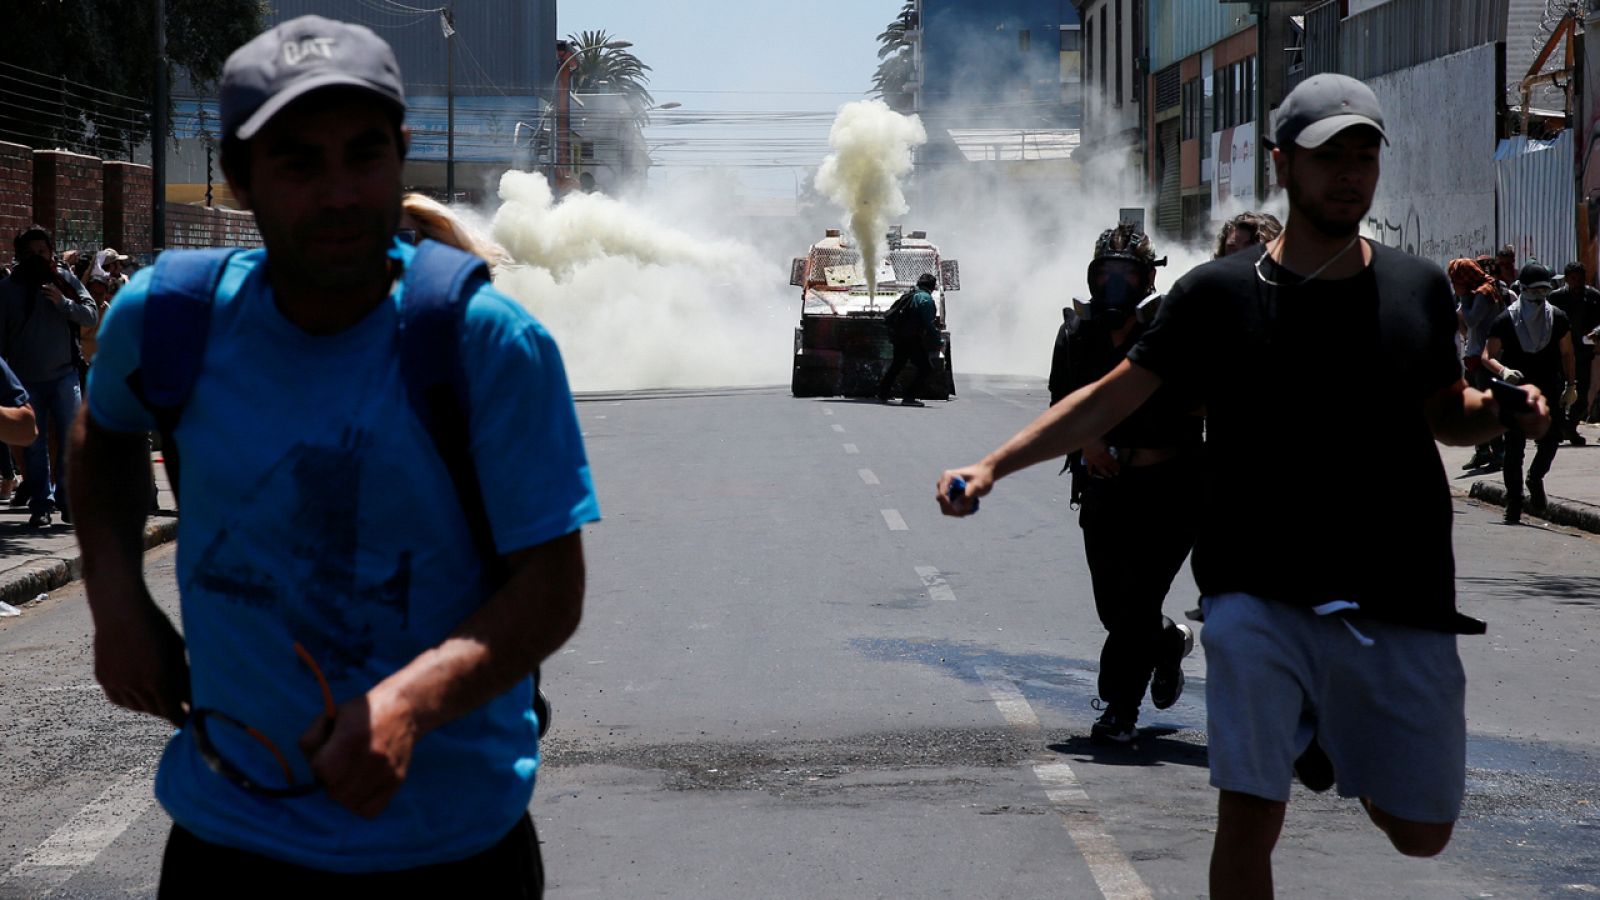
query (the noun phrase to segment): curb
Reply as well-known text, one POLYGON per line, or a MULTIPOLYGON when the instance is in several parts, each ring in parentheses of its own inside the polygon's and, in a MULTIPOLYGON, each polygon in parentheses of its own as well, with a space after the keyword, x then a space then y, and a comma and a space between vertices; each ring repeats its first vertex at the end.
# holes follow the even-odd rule
MULTIPOLYGON (((1600 534, 1600 507, 1579 501, 1550 496, 1542 513, 1535 516, 1551 523, 1600 534)), ((1505 487, 1501 484, 1484 481, 1475 481, 1466 495, 1471 499, 1502 507, 1505 505, 1505 487)), ((1527 512, 1524 506, 1525 515, 1535 515, 1527 512)))
MULTIPOLYGON (((67 556, 42 558, 31 561, 0 576, 0 601, 26 610, 38 595, 64 586, 80 578, 82 573, 81 555, 76 552, 67 556)), ((146 523, 144 542, 145 551, 176 539, 178 519, 173 514, 146 523)))

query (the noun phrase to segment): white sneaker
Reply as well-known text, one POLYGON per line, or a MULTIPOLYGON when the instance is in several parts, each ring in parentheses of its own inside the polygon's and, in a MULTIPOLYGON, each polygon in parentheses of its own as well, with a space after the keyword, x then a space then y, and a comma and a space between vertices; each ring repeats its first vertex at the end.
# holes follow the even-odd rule
POLYGON ((0 600, 0 617, 13 617, 21 615, 21 610, 14 606, 0 600))

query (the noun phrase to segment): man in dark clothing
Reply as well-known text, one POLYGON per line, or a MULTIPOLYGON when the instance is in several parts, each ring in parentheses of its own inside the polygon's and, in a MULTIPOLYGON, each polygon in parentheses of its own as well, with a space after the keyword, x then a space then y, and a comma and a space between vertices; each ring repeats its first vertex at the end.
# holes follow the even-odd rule
POLYGON ((97 307, 87 290, 71 272, 56 263, 50 233, 36 225, 17 235, 14 241, 17 263, 11 275, 0 284, 0 353, 26 387, 38 420, 38 435, 25 451, 30 528, 50 527, 52 512, 59 506, 64 518, 70 520, 64 485, 65 471, 61 457, 67 444, 67 433, 80 405, 78 327, 94 326, 98 320, 97 307), (51 460, 48 437, 54 431, 58 457, 51 460))
MULTIPOLYGON (((1091 740, 1108 743, 1132 743, 1147 685, 1153 706, 1163 710, 1175 704, 1185 684, 1180 662, 1193 647, 1193 632, 1161 614, 1162 604, 1195 539, 1202 424, 1191 401, 1172 386, 1159 391, 1122 423, 1069 458, 1074 506, 1081 506, 1080 520, 1098 615, 1108 633, 1101 654, 1096 708, 1103 712, 1091 729, 1091 740)), ((1052 405, 1110 372, 1145 333, 1161 301, 1154 293, 1156 260, 1147 237, 1133 226, 1121 225, 1101 235, 1088 271, 1090 302, 1065 311, 1066 320, 1058 335, 1049 381, 1052 405)))
POLYGON ((877 396, 880 402, 888 403, 897 378, 908 361, 916 370, 902 402, 906 406, 920 407, 926 405, 918 399, 932 373, 930 354, 940 346, 942 341, 937 318, 937 307, 931 293, 937 287, 937 279, 932 273, 925 273, 920 276, 910 298, 910 308, 890 325, 890 337, 893 347, 893 359, 878 387, 877 396))
POLYGON ((1592 369, 1595 358, 1595 333, 1600 330, 1600 289, 1587 284, 1587 271, 1581 262, 1573 261, 1566 264, 1563 275, 1564 285, 1551 293, 1547 302, 1567 315, 1571 330, 1577 388, 1577 401, 1566 409, 1564 438, 1575 446, 1582 446, 1587 442, 1578 430, 1579 423, 1585 421, 1591 411, 1588 399, 1593 389, 1592 369))
MULTIPOLYGON (((1210 876, 1213 897, 1259 898, 1272 896, 1271 853, 1282 831, 1297 756, 1317 744, 1331 761, 1340 795, 1361 798, 1366 813, 1403 855, 1434 856, 1445 848, 1458 818, 1465 787, 1465 679, 1456 645, 1458 634, 1483 632, 1485 625, 1455 610, 1451 494, 1435 441, 1463 447, 1483 443, 1506 426, 1494 395, 1466 387, 1457 350, 1457 318, 1449 284, 1439 267, 1359 237, 1377 189, 1384 132, 1380 105, 1370 88, 1347 76, 1325 73, 1301 81, 1279 106, 1273 126, 1273 162, 1291 210, 1280 239, 1194 269, 1169 292, 1155 323, 1107 376, 1067 397, 981 461, 942 473, 935 496, 945 515, 966 516, 1003 476, 1082 448, 1139 409, 1165 385, 1180 386, 1205 404, 1208 425, 1200 478, 1205 495, 1192 567, 1204 599, 1210 780, 1220 793, 1210 876), (1284 498, 1303 492, 1305 473, 1343 467, 1347 449, 1327 439, 1327 410, 1346 412, 1363 432, 1386 435, 1386 515, 1375 518, 1365 504, 1338 504, 1285 525, 1284 498), (1380 373, 1353 390, 1351 372, 1380 373), (1338 309, 1345 327, 1329 328, 1329 309, 1338 309)), ((1516 425, 1531 435, 1549 428, 1548 404, 1531 385, 1516 425)))
MULTIPOLYGON (((1518 300, 1494 320, 1483 352, 1484 364, 1496 377, 1514 384, 1533 384, 1547 397, 1559 398, 1564 411, 1575 404, 1578 396, 1571 328, 1566 313, 1549 302, 1553 281, 1551 270, 1537 262, 1529 262, 1519 273, 1524 288, 1518 300)), ((1523 462, 1528 435, 1515 425, 1507 432, 1503 473, 1506 489, 1505 523, 1518 524, 1524 505, 1523 462)), ((1527 471, 1527 497, 1529 511, 1541 516, 1546 502, 1543 479, 1551 467, 1564 433, 1559 421, 1536 441, 1536 454, 1527 471)))

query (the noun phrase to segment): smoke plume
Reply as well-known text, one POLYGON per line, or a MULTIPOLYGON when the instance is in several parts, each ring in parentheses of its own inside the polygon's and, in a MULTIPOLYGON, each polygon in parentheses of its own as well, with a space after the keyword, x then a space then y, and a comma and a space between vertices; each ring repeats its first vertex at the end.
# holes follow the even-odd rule
POLYGON ((881 100, 851 102, 841 107, 828 135, 832 152, 823 163, 814 182, 819 190, 849 215, 850 227, 863 259, 869 294, 875 294, 879 246, 891 218, 905 213, 908 207, 899 181, 913 169, 912 149, 927 142, 927 134, 919 119, 894 112, 881 100))

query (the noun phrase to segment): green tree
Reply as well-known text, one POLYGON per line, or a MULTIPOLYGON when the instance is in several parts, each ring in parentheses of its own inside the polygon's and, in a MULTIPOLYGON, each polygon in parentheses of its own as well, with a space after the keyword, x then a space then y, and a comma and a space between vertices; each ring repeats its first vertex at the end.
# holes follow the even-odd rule
POLYGON ((914 96, 906 87, 915 75, 914 52, 906 33, 915 28, 917 15, 915 0, 906 0, 897 17, 877 37, 880 46, 877 55, 880 62, 873 76, 873 96, 883 99, 895 111, 908 114, 914 110, 914 96))
POLYGON ((265 28, 265 0, 166 0, 167 55, 158 61, 155 51, 154 4, 147 0, 8 0, 5 18, 8 31, 6 65, 0 65, 0 139, 40 147, 62 147, 101 156, 123 156, 149 136, 149 106, 158 65, 165 66, 171 79, 184 72, 197 87, 215 83, 230 52, 265 28))
POLYGON ((643 108, 654 106, 654 100, 648 89, 650 66, 645 64, 626 48, 612 49, 604 45, 616 42, 617 38, 603 30, 594 30, 568 36, 568 42, 580 59, 572 65, 571 89, 576 93, 614 93, 627 95, 643 108))

